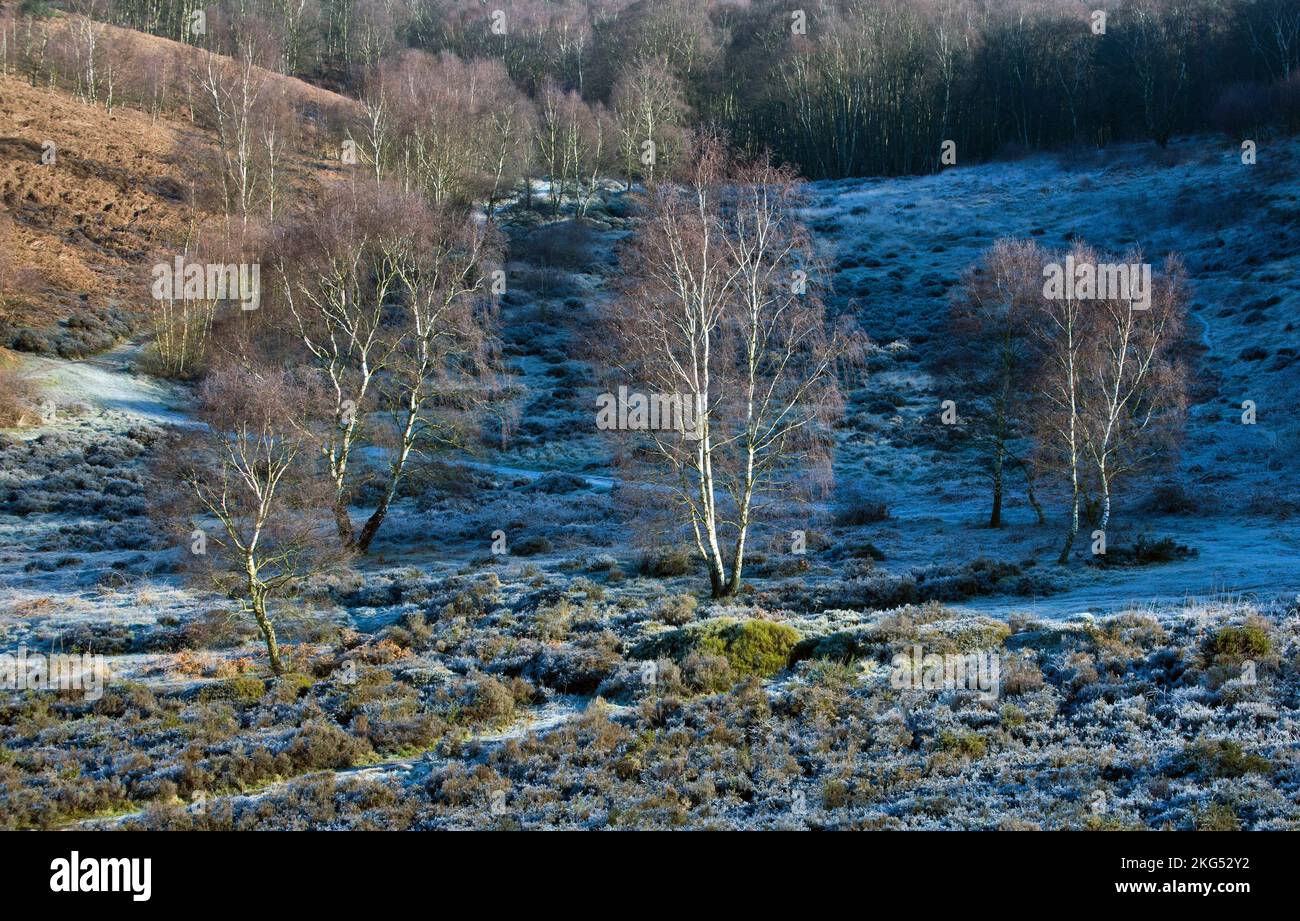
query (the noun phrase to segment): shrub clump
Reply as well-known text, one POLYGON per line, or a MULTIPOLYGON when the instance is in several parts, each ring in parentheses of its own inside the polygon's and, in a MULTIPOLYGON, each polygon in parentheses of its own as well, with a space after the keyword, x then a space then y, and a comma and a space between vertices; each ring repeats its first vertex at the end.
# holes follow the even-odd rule
POLYGON ((846 663, 866 658, 876 658, 886 661, 915 643, 923 646, 927 653, 965 653, 1000 648, 1011 632, 1005 622, 981 615, 963 615, 936 602, 923 605, 906 605, 888 613, 871 623, 802 641, 793 653, 793 660, 812 659, 846 663))
POLYGON ((544 475, 533 481, 528 487, 529 491, 551 494, 567 494, 586 488, 587 484, 586 479, 578 475, 562 472, 552 472, 544 475))
POLYGON ((680 548, 646 554, 642 559, 640 565, 641 574, 657 578, 669 578, 688 574, 692 568, 692 561, 688 552, 680 548))
POLYGON ((940 734, 938 741, 941 750, 961 758, 976 760, 983 758, 987 751, 987 740, 982 736, 975 732, 943 730, 940 734))
POLYGON ((309 693, 316 680, 310 675, 299 672, 289 672, 276 679, 273 684, 273 689, 276 702, 281 703, 291 703, 309 693))
POLYGON ((266 685, 262 679, 246 675, 240 675, 209 684, 201 689, 198 696, 201 702, 227 701, 243 705, 252 705, 261 700, 266 690, 266 685))
POLYGON ((725 658, 734 674, 741 677, 752 676, 767 677, 788 668, 792 651, 801 638, 799 632, 787 625, 760 619, 737 620, 730 618, 720 618, 659 635, 639 645, 632 655, 637 659, 654 658, 663 655, 681 663, 693 654, 725 658))
POLYGON ((1180 773, 1195 773, 1207 779, 1241 777, 1248 773, 1271 773, 1273 766, 1267 759, 1257 754, 1245 752, 1240 743, 1232 740, 1199 740, 1185 748, 1180 759, 1180 773))
POLYGON ((1197 831, 1240 831, 1242 827, 1240 819, 1227 803, 1216 802, 1197 812, 1195 818, 1195 826, 1197 831))
POLYGON ((835 512, 835 524, 844 527, 857 527, 885 521, 890 518, 886 503, 875 496, 858 489, 851 489, 841 496, 835 512))
POLYGON ((1096 556, 1089 562, 1098 567, 1116 567, 1139 566, 1169 563, 1193 558, 1198 555, 1196 549, 1177 543, 1171 538, 1150 539, 1140 535, 1133 547, 1112 547, 1103 555, 1096 556))
POLYGON ((691 653, 684 661, 682 667, 682 678, 690 689, 702 693, 716 693, 728 690, 734 685, 736 679, 729 662, 725 657, 696 653, 691 653))
POLYGON ((1272 641, 1265 627, 1258 623, 1248 622, 1239 626, 1226 626, 1205 641, 1205 651, 1208 658, 1216 664, 1237 664, 1246 660, 1255 660, 1267 657, 1272 652, 1272 641))
POLYGON ((680 594, 667 597, 661 601, 655 612, 655 618, 671 626, 681 626, 689 622, 694 616, 698 602, 694 596, 687 594, 680 594))
POLYGON ((524 538, 515 543, 511 549, 513 554, 519 556, 529 556, 552 552, 554 548, 553 544, 547 537, 540 535, 532 535, 524 538))
POLYGON ((516 699, 512 689, 500 681, 490 676, 481 675, 476 677, 470 692, 469 699, 463 710, 463 714, 469 722, 498 725, 509 721, 515 714, 516 699))

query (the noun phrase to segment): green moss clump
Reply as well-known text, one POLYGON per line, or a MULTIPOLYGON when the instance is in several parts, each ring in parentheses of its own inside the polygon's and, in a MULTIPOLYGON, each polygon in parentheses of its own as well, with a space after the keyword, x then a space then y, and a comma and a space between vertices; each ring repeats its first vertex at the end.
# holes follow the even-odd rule
POLYGON ((1264 626, 1254 623, 1247 623, 1240 626, 1228 626, 1223 628, 1206 641, 1206 652, 1211 659, 1219 664, 1232 664, 1251 659, 1262 659, 1272 652, 1272 640, 1264 626))
POLYGON ((227 701, 244 705, 251 705, 261 700, 266 690, 266 684, 262 679, 251 676, 241 675, 210 684, 202 688, 199 693, 199 699, 204 702, 227 701))
POLYGON ((753 676, 766 677, 783 670, 790 664, 791 654, 800 639, 798 631, 787 625, 759 619, 740 620, 720 618, 660 634, 642 643, 632 652, 635 658, 648 659, 666 656, 681 664, 691 654, 724 657, 737 677, 753 676))

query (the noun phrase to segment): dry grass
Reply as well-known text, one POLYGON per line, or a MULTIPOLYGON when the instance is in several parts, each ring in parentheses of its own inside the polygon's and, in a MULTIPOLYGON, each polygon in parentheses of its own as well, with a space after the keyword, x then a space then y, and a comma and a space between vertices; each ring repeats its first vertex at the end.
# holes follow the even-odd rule
MULTIPOLYGON (((0 219, 0 244, 8 257, 0 268, 0 345, 12 343, 22 350, 77 355, 100 351, 133 331, 152 311, 149 268, 160 255, 181 250, 192 231, 190 198, 195 163, 217 156, 213 136, 179 112, 158 116, 120 105, 107 113, 102 105, 87 105, 65 90, 36 86, 13 73, 0 75, 0 219), (45 143, 54 144, 55 162, 41 162, 45 143)), ((165 55, 193 57, 197 50, 165 39, 109 26, 104 37, 133 61, 165 55)), ((336 112, 355 105, 343 97, 292 78, 273 75, 292 99, 323 112, 336 112)), ((294 157, 285 167, 298 183, 313 187, 323 175, 317 156, 294 157)), ((196 221, 200 231, 216 218, 201 206, 196 221)), ((66 27, 75 17, 59 16, 50 25, 54 32, 66 27)))
POLYGON ((46 596, 24 600, 13 604, 7 612, 10 616, 21 618, 27 618, 49 614, 53 611, 54 602, 51 597, 46 596))
POLYGON ((142 308, 149 293, 138 268, 151 253, 184 236, 187 214, 182 199, 186 180, 173 156, 182 132, 164 121, 154 122, 143 113, 118 108, 111 115, 55 90, 32 87, 18 77, 0 75, 0 200, 12 219, 7 240, 13 271, 31 278, 24 291, 7 297, 4 321, 13 329, 45 329, 81 313, 106 314, 111 304, 142 308), (42 144, 53 142, 57 155, 53 164, 41 163, 42 144))
POLYGON ((35 407, 35 391, 30 382, 25 379, 13 368, 0 365, 0 428, 14 428, 32 424, 37 418, 35 407))

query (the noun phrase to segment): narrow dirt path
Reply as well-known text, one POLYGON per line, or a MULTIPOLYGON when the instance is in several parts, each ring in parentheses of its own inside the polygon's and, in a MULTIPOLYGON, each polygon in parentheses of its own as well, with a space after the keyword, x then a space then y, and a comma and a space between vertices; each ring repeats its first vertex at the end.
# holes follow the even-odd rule
POLYGON ((58 425, 57 416, 59 411, 70 411, 79 404, 101 413, 114 411, 148 422, 161 425, 191 426, 196 424, 185 412, 187 397, 182 387, 134 372, 143 350, 143 342, 127 342, 97 356, 74 360, 42 356, 22 356, 21 372, 39 386, 42 398, 50 400, 56 409, 54 424, 25 430, 20 434, 25 438, 34 438, 58 425))

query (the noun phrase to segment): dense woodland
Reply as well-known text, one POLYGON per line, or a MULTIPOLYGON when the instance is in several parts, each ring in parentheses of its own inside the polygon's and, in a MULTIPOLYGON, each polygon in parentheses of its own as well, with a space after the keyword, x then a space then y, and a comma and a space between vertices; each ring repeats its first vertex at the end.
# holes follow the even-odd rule
MULTIPOLYGON (((70 0, 62 6, 93 18, 228 53, 367 101, 372 122, 402 114, 447 118, 447 100, 474 98, 458 116, 472 135, 497 141, 474 147, 495 187, 526 172, 566 173, 569 182, 602 170, 636 178, 654 172, 639 156, 643 141, 654 140, 657 165, 671 164, 685 128, 704 125, 723 129, 750 151, 770 150, 778 161, 813 179, 934 171, 941 166, 941 144, 950 139, 962 163, 1029 149, 1150 137, 1163 146, 1176 132, 1219 128, 1238 135, 1300 120, 1300 9, 1290 0, 1130 0, 1106 5, 1100 22, 1091 3, 1064 1, 895 0, 855 3, 696 2, 692 0, 469 2, 410 0, 70 0), (536 121, 549 142, 527 143, 536 121)), ((5 40, 37 78, 51 50, 11 23, 5 40)), ((158 98, 168 96, 166 68, 150 61, 134 90, 158 98)), ((114 54, 83 36, 79 61, 114 54)), ((115 61, 106 59, 88 81, 112 81, 115 61)), ((44 0, 24 0, 21 10, 40 16, 48 9, 44 0)), ((408 146, 398 142, 388 153, 410 157, 408 146)))

